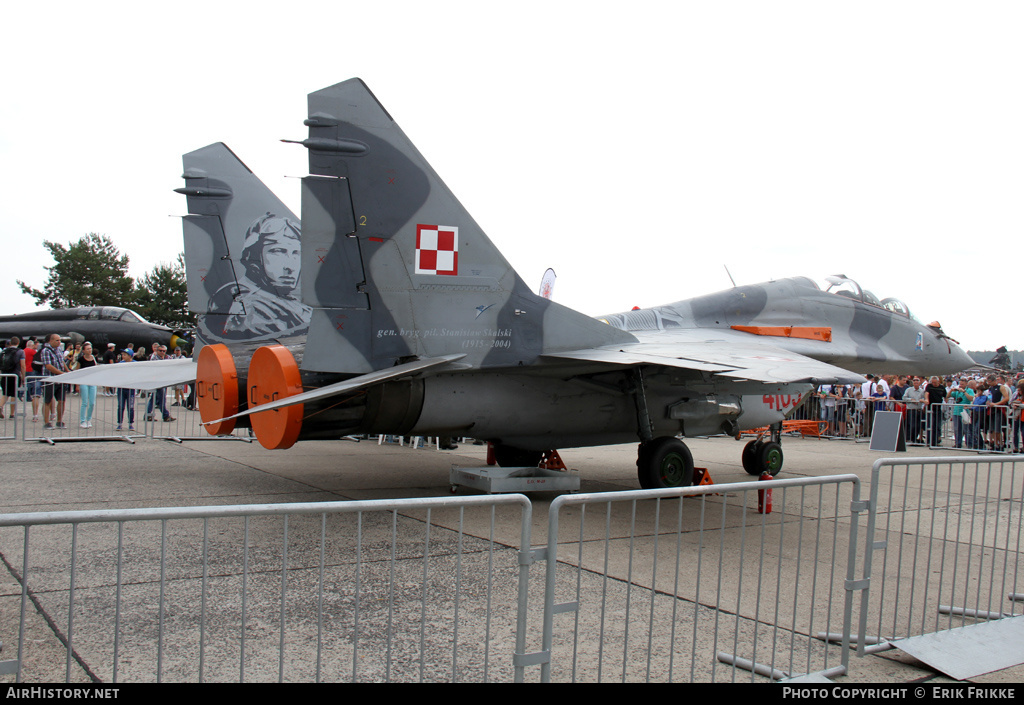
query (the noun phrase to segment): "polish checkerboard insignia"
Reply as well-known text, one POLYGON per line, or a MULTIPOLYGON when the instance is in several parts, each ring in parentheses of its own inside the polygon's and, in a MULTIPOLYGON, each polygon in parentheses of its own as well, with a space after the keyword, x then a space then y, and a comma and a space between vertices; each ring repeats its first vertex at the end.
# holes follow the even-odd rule
POLYGON ((458 272, 458 227, 418 224, 417 228, 415 258, 415 273, 419 274, 456 276, 458 272))

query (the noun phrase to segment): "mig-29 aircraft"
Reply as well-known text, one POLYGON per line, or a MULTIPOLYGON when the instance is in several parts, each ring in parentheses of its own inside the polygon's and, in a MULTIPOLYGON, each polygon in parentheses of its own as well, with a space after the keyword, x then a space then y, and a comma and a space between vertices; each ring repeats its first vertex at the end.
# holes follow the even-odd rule
POLYGON ((311 174, 302 180, 302 224, 221 144, 184 156, 189 213, 184 225, 192 309, 206 317, 198 331, 197 395, 202 416, 212 433, 226 433, 247 417, 263 446, 286 449, 299 440, 365 433, 472 437, 492 442, 500 466, 535 466, 545 450, 638 441, 638 477, 642 487, 686 486, 692 482, 693 461, 682 437, 775 426, 772 441, 749 443, 743 454, 748 473, 780 470, 779 424, 817 384, 863 382, 854 371, 876 367, 895 373, 937 374, 965 369, 972 360, 936 326, 922 326, 898 300, 878 301, 844 277, 835 277, 837 291, 824 291, 803 277, 741 287, 661 307, 593 318, 532 293, 361 80, 352 79, 309 95, 307 147, 311 174))
MULTIPOLYGON (((499 465, 535 465, 544 449, 639 441, 638 473, 642 487, 689 484, 693 462, 681 436, 729 432, 779 423, 817 383, 862 381, 850 370, 879 365, 888 371, 927 374, 956 371, 972 364, 966 354, 939 330, 919 324, 897 301, 888 308, 864 297, 821 291, 808 280, 791 279, 740 288, 662 307, 594 319, 533 294, 360 79, 353 79, 311 94, 307 121, 310 174, 302 183, 301 301, 311 309, 306 335, 279 335, 277 345, 258 345, 262 330, 244 343, 224 340, 199 356, 199 394, 204 418, 223 431, 235 416, 261 410, 251 421, 263 445, 285 447, 300 439, 363 433, 472 436, 493 442, 499 465), (226 390, 241 373, 236 398, 226 390)), ((772 443, 757 451, 762 463, 777 466, 782 456, 772 443)), ((198 194, 190 197, 190 213, 199 210, 198 194)))

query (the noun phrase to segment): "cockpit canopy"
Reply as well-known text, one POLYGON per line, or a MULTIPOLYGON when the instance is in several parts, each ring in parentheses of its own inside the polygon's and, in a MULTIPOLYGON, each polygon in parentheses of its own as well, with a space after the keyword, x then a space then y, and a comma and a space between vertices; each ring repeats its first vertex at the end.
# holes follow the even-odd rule
POLYGON ((111 306, 105 306, 103 307, 83 307, 79 309, 79 317, 91 320, 115 320, 126 322, 149 323, 138 314, 128 309, 111 306))
POLYGON ((882 308, 894 314, 910 318, 914 318, 910 312, 909 307, 899 299, 893 298, 878 299, 872 292, 862 289, 857 282, 841 274, 828 276, 825 279, 828 285, 825 289, 826 293, 831 293, 870 305, 882 308))

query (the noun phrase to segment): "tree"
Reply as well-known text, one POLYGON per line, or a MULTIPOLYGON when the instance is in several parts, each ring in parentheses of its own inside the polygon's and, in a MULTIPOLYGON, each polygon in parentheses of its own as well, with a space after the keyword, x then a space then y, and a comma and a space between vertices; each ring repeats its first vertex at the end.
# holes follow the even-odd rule
POLYGON ((133 297, 137 312, 151 322, 179 329, 193 328, 196 323, 196 316, 189 311, 183 252, 173 265, 161 264, 136 281, 133 297))
POLYGON ((122 255, 108 236, 90 233, 66 247, 56 242, 44 241, 44 245, 56 262, 52 267, 44 267, 50 274, 42 291, 32 288, 20 280, 16 281, 23 292, 35 298, 38 304, 49 304, 53 309, 83 306, 119 306, 132 305, 134 280, 127 275, 129 259, 127 255, 122 255))

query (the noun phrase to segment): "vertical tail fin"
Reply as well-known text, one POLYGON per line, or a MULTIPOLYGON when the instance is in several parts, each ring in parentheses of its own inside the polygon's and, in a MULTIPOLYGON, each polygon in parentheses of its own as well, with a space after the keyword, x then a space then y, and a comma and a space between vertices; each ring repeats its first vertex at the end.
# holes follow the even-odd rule
POLYGON ((183 155, 185 187, 175 190, 187 196, 189 215, 182 219, 190 310, 199 314, 198 335, 201 344, 246 340, 259 341, 303 335, 308 331, 310 308, 301 303, 300 270, 300 227, 298 218, 222 143, 216 143, 183 155))
POLYGON ((467 212, 361 80, 352 79, 309 95, 308 139, 301 142, 308 149, 311 175, 303 180, 302 216, 306 239, 303 267, 303 301, 313 309, 303 368, 319 371, 361 373, 388 367, 405 359, 463 353, 473 367, 506 367, 533 364, 542 353, 636 341, 633 336, 534 294, 467 212))

